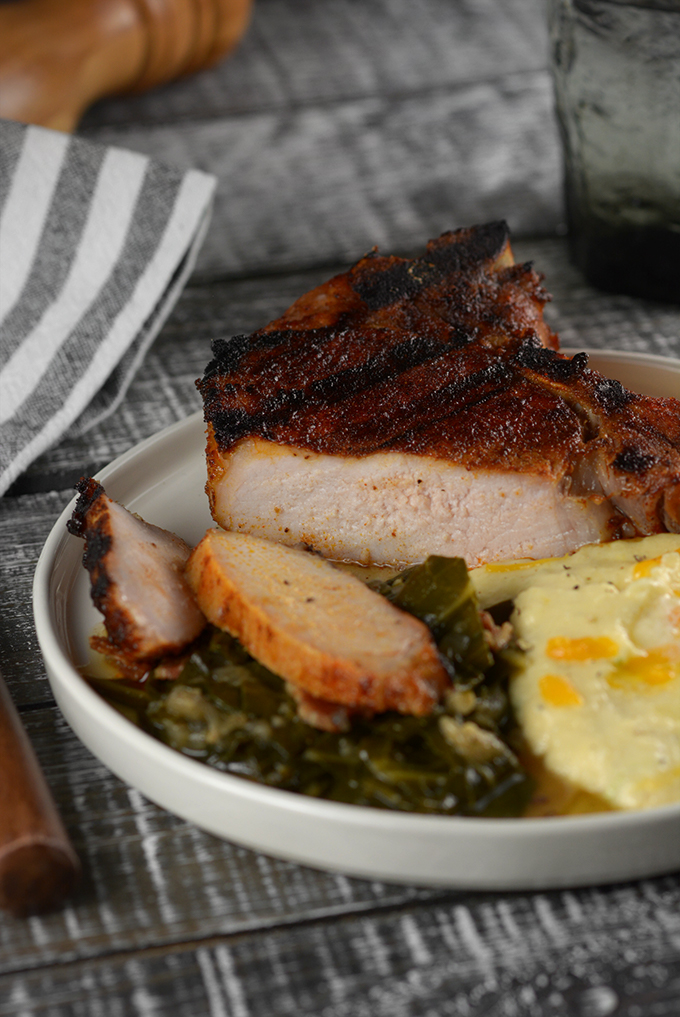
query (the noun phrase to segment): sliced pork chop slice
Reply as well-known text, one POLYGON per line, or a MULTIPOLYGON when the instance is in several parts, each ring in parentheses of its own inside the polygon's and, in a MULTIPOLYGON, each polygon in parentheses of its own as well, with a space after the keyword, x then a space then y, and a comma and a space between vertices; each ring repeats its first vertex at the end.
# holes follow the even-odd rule
POLYGON ((190 555, 186 573, 200 607, 211 622, 235 635, 252 655, 279 676, 318 699, 356 709, 380 712, 390 709, 418 715, 429 714, 449 683, 429 630, 421 622, 399 610, 352 575, 338 569, 320 557, 248 535, 211 529, 190 555))
POLYGON ((98 482, 85 478, 76 485, 80 495, 68 526, 69 531, 85 540, 84 564, 90 574, 92 600, 102 614, 111 649, 125 663, 154 661, 164 656, 178 653, 199 636, 206 622, 184 577, 184 568, 191 549, 181 538, 168 531, 147 523, 110 498, 98 482))

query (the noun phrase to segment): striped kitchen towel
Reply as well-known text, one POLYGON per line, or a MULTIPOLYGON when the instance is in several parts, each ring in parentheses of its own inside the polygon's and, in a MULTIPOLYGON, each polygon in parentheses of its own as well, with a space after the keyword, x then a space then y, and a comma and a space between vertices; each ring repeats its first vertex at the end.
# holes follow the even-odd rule
POLYGON ((196 255, 207 230, 215 178, 197 171, 184 172, 158 164, 142 155, 112 147, 104 147, 51 130, 0 120, 0 496, 25 467, 65 433, 82 433, 115 409, 147 350, 170 311, 194 265, 196 255))

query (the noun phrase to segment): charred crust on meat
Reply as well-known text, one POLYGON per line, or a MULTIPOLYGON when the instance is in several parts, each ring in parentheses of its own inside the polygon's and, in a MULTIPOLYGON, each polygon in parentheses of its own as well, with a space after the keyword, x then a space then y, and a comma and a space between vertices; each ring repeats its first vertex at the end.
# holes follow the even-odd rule
POLYGON ((441 281, 445 275, 458 272, 465 266, 468 271, 474 267, 493 262, 500 257, 509 240, 509 230, 506 222, 494 222, 485 225, 444 233, 437 239, 428 243, 426 256, 409 261, 395 258, 379 258, 365 259, 351 271, 351 286, 372 311, 388 306, 398 300, 412 298, 426 287, 441 281))
POLYGON ((206 405, 206 417, 211 422, 217 444, 223 447, 228 447, 247 434, 251 433, 256 424, 256 419, 244 410, 236 408, 227 410, 220 410, 214 413, 209 413, 206 405))
POLYGON ((124 649, 131 658, 135 656, 139 643, 134 637, 134 627, 123 610, 110 605, 104 599, 99 604, 92 595, 94 604, 103 614, 106 610, 106 621, 105 626, 108 637, 112 644, 124 649))
MULTIPOLYGON (((353 275, 352 286, 354 290, 372 311, 393 304, 397 299, 412 297, 423 288, 425 272, 421 275, 416 275, 411 264, 404 261, 390 261, 382 267, 366 265, 361 273, 357 272, 353 275)), ((422 266, 430 269, 427 274, 431 277, 435 275, 432 266, 422 266)))
POLYGON ((105 494, 104 488, 92 478, 82 477, 74 487, 80 494, 71 518, 66 524, 69 532, 85 540, 85 550, 81 561, 90 575, 91 585, 91 596, 94 604, 100 611, 106 603, 110 582, 105 565, 105 559, 111 548, 111 536, 107 529, 105 517, 99 515, 96 509, 97 503, 105 494))
POLYGON ((571 358, 566 358, 553 350, 544 348, 536 336, 530 336, 523 340, 514 358, 515 363, 519 366, 528 369, 553 381, 560 382, 568 382, 583 374, 588 364, 588 355, 584 352, 577 353, 571 358))
POLYGON ((601 377, 597 378, 593 386, 593 395, 601 407, 607 412, 613 412, 623 409, 637 398, 635 394, 625 388, 618 380, 601 377))
POLYGON ((370 357, 363 363, 352 365, 346 369, 314 381, 304 391, 305 396, 324 400, 330 402, 336 402, 351 394, 380 383, 393 375, 424 363, 442 354, 442 343, 440 338, 431 339, 427 336, 419 335, 408 335, 391 348, 387 347, 375 356, 370 357))
POLYGON ((470 263, 477 264, 494 261, 499 258, 509 241, 510 234, 507 222, 501 220, 458 230, 445 232, 438 238, 429 242, 427 246, 427 257, 444 272, 449 273, 459 271, 470 263))
MULTIPOLYGON (((373 338, 384 335, 384 343, 372 354, 367 354, 356 363, 357 357, 345 357, 341 370, 333 370, 319 378, 305 377, 283 358, 276 376, 277 390, 271 390, 260 384, 259 390, 233 385, 226 381, 217 369, 209 378, 207 371, 200 388, 203 394, 206 419, 212 426, 219 447, 228 447, 247 434, 256 432, 267 438, 275 436, 277 427, 291 421, 294 415, 306 406, 322 406, 328 409, 350 397, 366 391, 470 343, 473 338, 463 329, 451 327, 432 333, 409 333, 405 331, 373 330, 373 338), (286 387, 300 384, 301 379, 304 387, 286 387)), ((325 341, 327 330, 308 330, 307 339, 325 341)), ((344 332, 339 332, 333 338, 342 340, 344 332)), ((472 383, 465 379, 462 389, 472 383)), ((351 335, 347 344, 351 347, 351 335)))
POLYGON ((213 358, 208 364, 204 372, 204 377, 196 382, 197 386, 201 390, 206 381, 215 375, 221 373, 229 373, 236 370, 251 347, 251 340, 249 335, 235 335, 229 339, 221 338, 213 340, 211 346, 213 358))
POLYGON ((643 453, 638 449, 628 446, 623 449, 613 460, 613 467, 619 471, 632 474, 642 474, 646 472, 657 462, 657 458, 653 455, 643 453))
POLYGON ((91 594, 94 604, 99 608, 107 593, 110 581, 103 566, 104 560, 111 548, 111 538, 109 534, 102 531, 101 524, 88 529, 86 535, 86 549, 83 555, 83 564, 91 578, 91 594))
POLYGON ((231 374, 240 368, 250 353, 256 350, 271 349, 283 343, 288 337, 297 337, 298 333, 291 330, 277 330, 272 332, 259 333, 254 336, 243 334, 239 334, 229 338, 219 338, 212 341, 211 346, 213 358, 207 365, 202 379, 197 380, 196 384, 201 393, 209 380, 217 375, 231 374))
MULTIPOLYGON (((409 260, 372 253, 348 271, 302 298, 278 320, 248 336, 214 342, 213 358, 198 386, 203 396, 205 421, 212 426, 216 446, 224 452, 250 434, 319 451, 346 451, 329 432, 338 422, 332 411, 345 402, 347 418, 340 427, 350 441, 353 415, 370 416, 381 425, 373 443, 375 449, 407 429, 405 422, 393 420, 387 409, 369 415, 370 401, 392 388, 397 417, 409 391, 420 393, 414 412, 419 413, 430 397, 439 403, 439 392, 466 391, 469 384, 454 381, 462 372, 474 377, 483 365, 472 361, 457 366, 451 354, 472 345, 497 360, 496 348, 505 346, 502 359, 507 361, 508 343, 531 334, 539 346, 538 327, 548 343, 552 339, 539 314, 546 296, 531 265, 512 265, 507 225, 501 222, 448 233, 429 243, 424 257, 409 260)), ((511 367, 505 363, 506 379, 511 379, 511 367)))
POLYGON ((71 517, 66 524, 68 532, 76 536, 84 537, 86 527, 86 516, 94 504, 104 492, 103 488, 94 478, 81 477, 74 489, 80 493, 71 517))
POLYGON ((146 522, 111 499, 100 484, 90 478, 82 478, 76 487, 80 494, 69 527, 69 531, 85 540, 83 563, 89 574, 91 600, 103 616, 107 639, 128 662, 152 661, 177 652, 196 638, 206 623, 183 577, 183 567, 191 549, 178 536, 146 522))

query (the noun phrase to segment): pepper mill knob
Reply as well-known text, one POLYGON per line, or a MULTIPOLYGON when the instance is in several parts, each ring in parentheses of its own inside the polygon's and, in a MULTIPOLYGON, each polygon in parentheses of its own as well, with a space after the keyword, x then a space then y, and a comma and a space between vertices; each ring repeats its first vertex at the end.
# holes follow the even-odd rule
POLYGON ((110 94, 141 91, 212 65, 235 46, 247 27, 252 0, 23 0, 19 3, 0 4, 0 116, 66 131, 73 130, 89 104, 110 94))

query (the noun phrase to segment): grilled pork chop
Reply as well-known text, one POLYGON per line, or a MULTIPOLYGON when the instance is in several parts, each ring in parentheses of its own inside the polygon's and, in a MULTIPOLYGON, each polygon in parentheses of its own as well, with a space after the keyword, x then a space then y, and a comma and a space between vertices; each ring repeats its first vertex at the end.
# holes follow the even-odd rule
POLYGON ((462 555, 470 566, 506 558, 563 555, 591 541, 680 529, 680 402, 636 395, 588 368, 585 353, 568 359, 557 352, 557 339, 541 317, 547 295, 531 265, 514 265, 504 222, 444 234, 413 260, 369 254, 348 271, 302 297, 280 318, 254 334, 215 342, 213 359, 200 382, 208 428, 208 492, 213 516, 220 525, 296 545, 302 543, 336 559, 395 564, 422 560, 427 554, 462 555))

